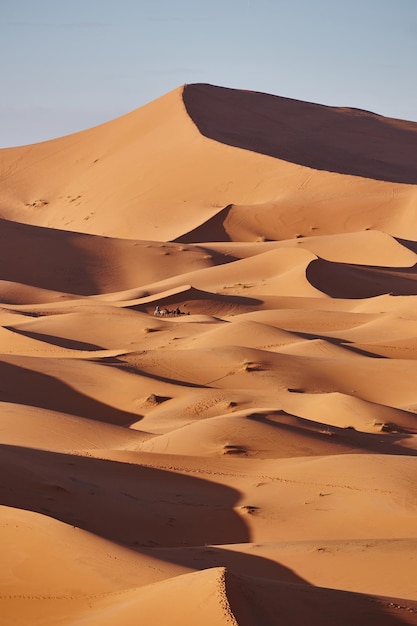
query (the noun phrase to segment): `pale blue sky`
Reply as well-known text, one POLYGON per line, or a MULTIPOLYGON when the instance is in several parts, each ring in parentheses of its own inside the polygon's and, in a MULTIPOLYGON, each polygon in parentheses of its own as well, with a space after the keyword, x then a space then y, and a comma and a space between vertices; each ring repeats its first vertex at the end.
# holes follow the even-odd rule
POLYGON ((417 0, 0 0, 0 147, 31 143, 75 132, 114 118, 135 109, 185 83, 206 82, 223 86, 254 90, 328 105, 360 107, 384 115, 417 121, 417 0))

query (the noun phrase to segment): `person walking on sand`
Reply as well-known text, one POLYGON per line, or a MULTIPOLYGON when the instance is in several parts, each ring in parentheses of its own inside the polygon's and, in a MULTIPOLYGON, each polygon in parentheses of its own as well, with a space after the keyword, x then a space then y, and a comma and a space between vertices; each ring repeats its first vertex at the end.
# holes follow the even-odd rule
POLYGON ((159 305, 158 304, 155 308, 154 312, 154 316, 160 316, 161 312, 159 305))

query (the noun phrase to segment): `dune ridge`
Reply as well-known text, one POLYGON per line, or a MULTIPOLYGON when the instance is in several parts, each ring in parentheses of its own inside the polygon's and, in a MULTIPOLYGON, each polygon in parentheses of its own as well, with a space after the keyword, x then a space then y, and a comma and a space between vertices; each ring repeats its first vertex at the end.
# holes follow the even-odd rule
POLYGON ((277 624, 417 624, 417 340, 416 124, 349 108, 335 108, 258 93, 197 84, 185 85, 124 116, 88 130, 48 142, 0 151, 0 450, 1 622, 15 626, 146 623, 256 626, 277 624))

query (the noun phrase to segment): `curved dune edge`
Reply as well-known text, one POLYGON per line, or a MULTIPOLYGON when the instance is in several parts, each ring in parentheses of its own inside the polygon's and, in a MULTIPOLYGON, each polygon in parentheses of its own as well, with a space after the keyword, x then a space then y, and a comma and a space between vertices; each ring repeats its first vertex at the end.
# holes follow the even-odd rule
MULTIPOLYGON (((223 568, 214 568, 204 572, 185 575, 141 589, 140 594, 134 589, 119 593, 81 598, 32 598, 20 603, 19 608, 25 603, 35 619, 42 617, 44 623, 53 623, 57 605, 61 605, 70 617, 68 623, 76 623, 88 605, 90 624, 111 625, 116 617, 118 624, 130 624, 138 612, 144 619, 169 624, 173 623, 194 624, 196 615, 203 619, 202 624, 231 624, 235 626, 242 624, 256 625, 262 615, 262 623, 268 626, 276 623, 276 615, 280 614, 287 624, 295 624, 306 619, 326 625, 334 624, 341 614, 358 624, 368 624, 371 620, 388 626, 400 618, 403 623, 413 624, 417 623, 417 604, 413 601, 386 597, 365 597, 359 594, 331 590, 322 588, 316 589, 307 586, 265 581, 234 574, 223 568), (172 603, 180 604, 172 619, 172 603), (323 616, 322 604, 326 603, 326 611, 323 616)), ((1 601, 7 617, 15 602, 12 598, 1 601)))
POLYGON ((388 181, 416 184, 417 180, 414 159, 414 152, 417 139, 417 123, 385 118, 369 112, 356 109, 330 107, 280 97, 258 92, 231 89, 205 84, 192 84, 184 86, 183 99, 188 113, 202 134, 210 138, 232 146, 267 155, 316 169, 388 181), (369 134, 375 138, 371 144, 368 140, 369 134), (325 123, 326 133, 322 132, 325 123))
POLYGON ((296 126, 299 137, 293 145, 296 160, 307 154, 318 155, 326 162, 302 164, 290 162, 287 154, 270 156, 239 147, 231 148, 218 141, 218 124, 228 123, 228 105, 232 102, 233 119, 237 125, 236 138, 251 137, 257 130, 245 122, 243 129, 239 115, 247 110, 240 105, 248 98, 265 102, 270 115, 259 117, 262 135, 276 143, 278 151, 287 145, 286 133, 295 125, 285 123, 286 116, 293 116, 297 101, 285 102, 284 110, 280 105, 284 99, 238 91, 196 85, 178 88, 151 103, 117 119, 85 131, 44 143, 2 150, 2 167, 4 178, 0 195, 2 219, 56 229, 113 237, 165 242, 177 241, 207 224, 203 236, 205 241, 248 236, 247 227, 234 224, 231 216, 247 207, 258 207, 270 213, 265 229, 251 228, 253 240, 277 234, 276 215, 281 214, 279 238, 376 229, 410 240, 416 232, 413 217, 416 194, 414 164, 416 124, 357 114, 304 103, 308 110, 317 111, 324 124, 336 124, 340 134, 329 134, 331 145, 320 143, 319 125, 313 137, 301 132, 299 119, 296 126), (214 140, 201 133, 188 109, 190 92, 199 116, 215 117, 207 125, 213 130, 214 140), (335 164, 366 168, 357 175, 349 174, 350 167, 340 173, 331 171, 335 164), (209 222, 226 208, 231 207, 223 225, 209 222), (382 143, 367 140, 375 134, 374 124, 382 143), (280 119, 282 128, 276 133, 274 115, 280 119), (214 89, 227 97, 209 98, 214 89), (349 125, 358 123, 361 131, 352 133, 349 125), (112 183, 112 193, 107 190, 109 179, 112 183), (373 180, 371 175, 377 175, 381 180, 373 180))

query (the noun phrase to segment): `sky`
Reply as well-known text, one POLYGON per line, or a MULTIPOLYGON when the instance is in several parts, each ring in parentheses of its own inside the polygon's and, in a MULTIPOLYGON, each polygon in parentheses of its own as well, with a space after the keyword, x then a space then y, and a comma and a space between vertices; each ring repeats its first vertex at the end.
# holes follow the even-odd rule
POLYGON ((417 0, 0 0, 0 147, 24 145, 54 138, 95 126, 129 112, 184 84, 203 83, 262 92, 326 105, 356 107, 391 117, 417 121, 417 0))

